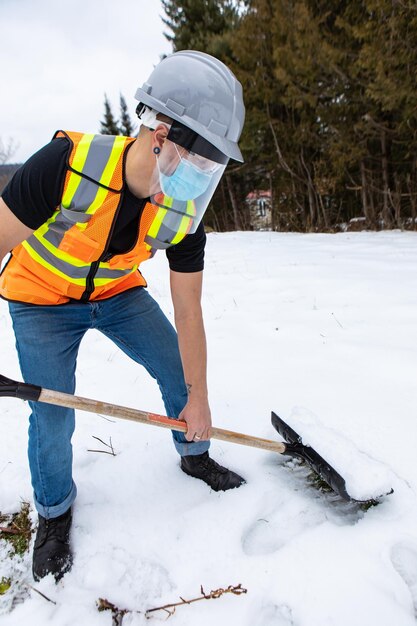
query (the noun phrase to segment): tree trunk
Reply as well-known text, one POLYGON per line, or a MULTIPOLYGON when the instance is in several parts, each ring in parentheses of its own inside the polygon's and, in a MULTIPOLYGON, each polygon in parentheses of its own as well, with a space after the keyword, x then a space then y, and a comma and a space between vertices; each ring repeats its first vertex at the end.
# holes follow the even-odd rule
MULTIPOLYGON (((229 212, 229 203, 227 199, 227 192, 225 180, 223 177, 221 180, 221 189, 223 204, 223 208, 222 215, 224 216, 228 216, 229 212)), ((228 229, 223 229, 226 230, 228 229)))
POLYGON ((416 194, 411 191, 410 193, 411 211, 412 230, 417 230, 417 221, 416 200, 416 194))
POLYGON ((381 163, 382 169, 383 193, 383 207, 382 214, 384 222, 384 227, 389 227, 392 221, 391 216, 389 205, 389 197, 390 193, 389 182, 388 157, 387 148, 387 135, 385 130, 381 130, 381 143, 382 159, 381 163))
POLYGON ((394 176, 394 180, 395 190, 392 195, 392 203, 394 210, 394 219, 396 228, 401 228, 401 182, 397 174, 395 172, 394 176))
POLYGON ((310 218, 309 220, 310 226, 309 230, 313 230, 317 225, 318 218, 317 209, 316 196, 313 182, 310 171, 307 166, 304 159, 303 151, 301 148, 300 155, 300 162, 301 168, 305 174, 304 179, 304 183, 307 187, 307 194, 309 210, 309 214, 310 218))
POLYGON ((321 211, 325 228, 327 230, 329 230, 329 222, 326 208, 325 208, 322 196, 321 194, 316 192, 316 199, 318 199, 319 204, 321 211))
POLYGON ((295 183, 295 179, 293 176, 291 179, 292 193, 292 197, 294 202, 295 210, 295 215, 290 214, 290 222, 296 230, 307 230, 307 226, 308 218, 306 211, 304 200, 304 193, 302 202, 299 201, 297 188, 295 183), (301 216, 301 220, 298 219, 297 214, 297 208, 299 213, 301 216))
POLYGON ((270 171, 268 175, 269 181, 270 192, 271 212, 271 230, 274 231, 275 229, 275 215, 274 210, 275 212, 273 187, 272 178, 272 174, 270 171))
POLYGON ((364 159, 362 159, 360 163, 361 181, 361 192, 362 206, 364 217, 365 217, 367 226, 371 226, 374 222, 374 217, 371 213, 371 209, 369 205, 368 199, 367 186, 366 171, 364 159))
POLYGON ((308 201, 309 205, 310 223, 310 230, 314 230, 314 228, 316 225, 316 207, 314 194, 312 186, 310 181, 309 179, 307 184, 308 190, 308 201))
POLYGON ((371 172, 371 179, 369 182, 369 203, 371 214, 373 217, 374 223, 377 230, 380 226, 380 222, 377 218, 378 213, 375 207, 375 194, 374 189, 375 187, 374 180, 372 169, 371 172))
POLYGON ((415 166, 413 162, 412 172, 408 174, 406 179, 407 183, 407 188, 410 199, 410 209, 411 229, 415 231, 417 227, 416 218, 417 213, 416 209, 417 199, 417 195, 415 192, 413 182, 415 171, 415 166))
POLYGON ((234 224, 234 230, 239 230, 241 226, 239 216, 239 212, 235 194, 234 192, 232 180, 230 175, 226 174, 225 178, 226 178, 227 185, 230 199, 232 207, 234 224))

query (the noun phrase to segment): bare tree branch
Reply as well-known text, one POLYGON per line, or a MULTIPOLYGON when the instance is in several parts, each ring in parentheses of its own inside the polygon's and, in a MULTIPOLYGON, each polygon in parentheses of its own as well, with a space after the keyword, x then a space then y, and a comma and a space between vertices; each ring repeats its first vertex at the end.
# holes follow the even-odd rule
POLYGON ((177 607, 191 604, 199 601, 206 600, 217 599, 226 594, 241 595, 247 593, 247 589, 243 588, 241 584, 234 586, 230 585, 229 587, 216 589, 206 594, 202 586, 200 588, 201 595, 195 598, 189 600, 185 599, 180 596, 180 602, 171 603, 162 606, 149 609, 144 612, 135 610, 121 609, 106 599, 101 598, 96 602, 98 611, 103 611, 110 610, 112 613, 112 626, 121 626, 124 616, 128 613, 144 614, 146 618, 150 619, 152 617, 151 613, 162 611, 167 613, 167 619, 174 614, 177 607))

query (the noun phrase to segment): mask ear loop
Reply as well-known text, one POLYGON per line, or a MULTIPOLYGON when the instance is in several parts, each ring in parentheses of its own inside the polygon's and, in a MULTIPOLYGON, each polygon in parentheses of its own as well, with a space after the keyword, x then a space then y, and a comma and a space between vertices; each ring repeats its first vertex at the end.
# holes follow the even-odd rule
MULTIPOLYGON (((156 145, 153 149, 153 151, 157 158, 156 159, 159 172, 160 172, 159 160, 158 157, 161 152, 161 148, 160 148, 157 146, 156 145)), ((177 153, 179 160, 179 162, 176 168, 183 162, 183 158, 181 156, 175 143, 173 142, 172 142, 177 153)))
POLYGON ((161 172, 159 160, 159 155, 161 151, 161 150, 159 147, 155 147, 153 150, 154 153, 159 176, 159 180, 161 180, 161 172))
POLYGON ((177 144, 174 143, 174 146, 180 160, 181 161, 183 160, 180 154, 178 149, 177 144))

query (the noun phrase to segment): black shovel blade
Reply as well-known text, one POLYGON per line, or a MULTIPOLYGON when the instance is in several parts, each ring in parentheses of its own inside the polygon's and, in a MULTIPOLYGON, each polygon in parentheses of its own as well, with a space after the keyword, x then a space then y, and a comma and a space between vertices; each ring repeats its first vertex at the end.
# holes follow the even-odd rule
POLYGON ((317 474, 329 485, 332 490, 345 500, 351 501, 353 500, 349 495, 346 489, 345 481, 341 475, 310 446, 303 444, 301 436, 278 416, 273 411, 271 414, 271 421, 274 428, 283 438, 286 444, 286 450, 283 454, 293 457, 301 459, 307 463, 312 469, 317 474))

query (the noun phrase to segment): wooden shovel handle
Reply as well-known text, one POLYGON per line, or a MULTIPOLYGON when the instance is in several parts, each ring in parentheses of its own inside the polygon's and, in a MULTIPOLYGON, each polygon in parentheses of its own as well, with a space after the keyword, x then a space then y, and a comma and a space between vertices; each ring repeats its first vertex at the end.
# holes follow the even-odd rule
MULTIPOLYGON (((185 421, 174 419, 157 414, 122 406, 46 389, 42 388, 38 401, 54 405, 62 406, 123 419, 147 424, 151 424, 177 431, 183 432, 187 432, 187 425, 185 421)), ((286 447, 284 443, 274 441, 214 427, 212 429, 212 438, 238 444, 276 452, 282 454, 286 452, 286 447)))

